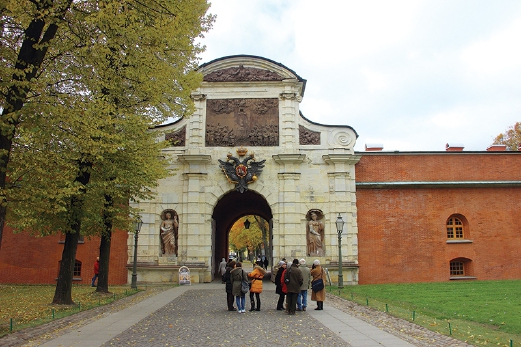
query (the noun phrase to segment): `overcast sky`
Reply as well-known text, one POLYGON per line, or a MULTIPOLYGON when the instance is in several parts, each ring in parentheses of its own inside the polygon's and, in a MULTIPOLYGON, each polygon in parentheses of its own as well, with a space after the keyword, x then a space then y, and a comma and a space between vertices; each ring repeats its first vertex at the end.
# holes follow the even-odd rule
POLYGON ((445 151, 445 144, 463 144, 466 151, 486 150, 496 136, 521 119, 521 0, 487 0, 383 1, 315 0, 211 0, 210 13, 217 15, 214 27, 202 41, 208 49, 201 57, 201 64, 228 55, 244 54, 262 56, 285 65, 307 81, 305 94, 299 108, 306 118, 318 123, 353 126, 359 136, 354 150, 363 151, 366 144, 381 143, 385 150, 416 151, 445 151))

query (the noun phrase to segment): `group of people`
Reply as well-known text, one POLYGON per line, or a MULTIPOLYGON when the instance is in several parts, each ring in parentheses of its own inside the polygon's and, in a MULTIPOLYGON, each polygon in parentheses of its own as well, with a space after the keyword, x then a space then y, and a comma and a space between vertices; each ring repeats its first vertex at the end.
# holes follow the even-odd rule
MULTIPOLYGON (((324 283, 326 282, 325 274, 318 259, 314 260, 311 270, 307 267, 305 259, 294 259, 290 265, 290 267, 283 258, 279 263, 279 267, 275 278, 276 292, 279 296, 276 309, 285 311, 288 315, 293 315, 298 311, 306 311, 308 291, 313 282, 321 278, 324 283)), ((249 283, 249 294, 251 306, 250 311, 260 311, 261 307, 260 295, 263 289, 263 279, 266 273, 263 262, 259 260, 255 263, 252 271, 248 273, 242 268, 242 264, 233 260, 229 260, 225 265, 220 267, 220 271, 222 275, 222 280, 225 285, 227 296, 227 306, 229 311, 237 311, 240 313, 245 313, 245 302, 246 295, 242 289, 244 283, 249 283), (237 307, 234 307, 234 300, 237 307)), ((316 310, 322 310, 326 294, 324 289, 315 292, 312 289, 311 300, 317 302, 316 310)))

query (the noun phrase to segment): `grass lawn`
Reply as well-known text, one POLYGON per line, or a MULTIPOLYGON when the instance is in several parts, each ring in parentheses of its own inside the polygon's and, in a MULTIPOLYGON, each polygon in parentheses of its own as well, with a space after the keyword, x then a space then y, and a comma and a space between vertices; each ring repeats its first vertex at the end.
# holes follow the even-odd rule
POLYGON ((55 289, 55 285, 8 285, 2 284, 0 287, 0 337, 10 332, 37 325, 46 323, 54 319, 59 318, 76 313, 80 311, 107 304, 127 296, 135 294, 136 290, 132 290, 127 286, 113 286, 109 287, 110 294, 104 294, 96 293, 93 287, 86 285, 74 285, 72 291, 72 297, 76 305, 71 306, 51 305, 54 295, 55 289))
POLYGON ((436 283, 392 284, 347 286, 340 290, 336 287, 331 287, 331 293, 349 300, 353 300, 361 304, 370 306, 408 320, 432 330, 445 334, 474 345, 515 346, 521 346, 521 280, 509 281, 459 281, 436 283))

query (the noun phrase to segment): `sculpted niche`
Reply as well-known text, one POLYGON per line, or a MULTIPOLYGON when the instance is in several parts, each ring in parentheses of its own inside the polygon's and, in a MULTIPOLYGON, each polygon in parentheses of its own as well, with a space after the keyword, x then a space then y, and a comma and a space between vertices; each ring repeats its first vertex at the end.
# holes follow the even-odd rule
POLYGON ((161 248, 162 254, 166 256, 177 256, 178 250, 178 228, 179 226, 178 215, 175 210, 167 209, 162 212, 161 215, 162 222, 160 226, 160 230, 161 248))
POLYGON ((322 221, 324 216, 322 211, 318 209, 312 209, 307 212, 306 217, 307 222, 306 226, 307 244, 307 255, 320 257, 325 255, 323 240, 324 240, 324 225, 322 221))

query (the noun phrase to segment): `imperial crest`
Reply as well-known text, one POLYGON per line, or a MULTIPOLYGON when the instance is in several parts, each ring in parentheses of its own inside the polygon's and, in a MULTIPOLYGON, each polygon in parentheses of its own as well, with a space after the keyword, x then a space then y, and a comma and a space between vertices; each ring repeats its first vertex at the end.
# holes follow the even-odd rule
MULTIPOLYGON (((235 189, 241 193, 248 190, 247 185, 256 181, 261 172, 266 160, 256 162, 253 154, 250 155, 241 160, 229 153, 227 155, 227 160, 225 161, 219 159, 220 167, 229 182, 235 184, 235 189)), ((236 150, 239 154, 245 155, 247 151, 241 147, 241 150, 236 150)))

